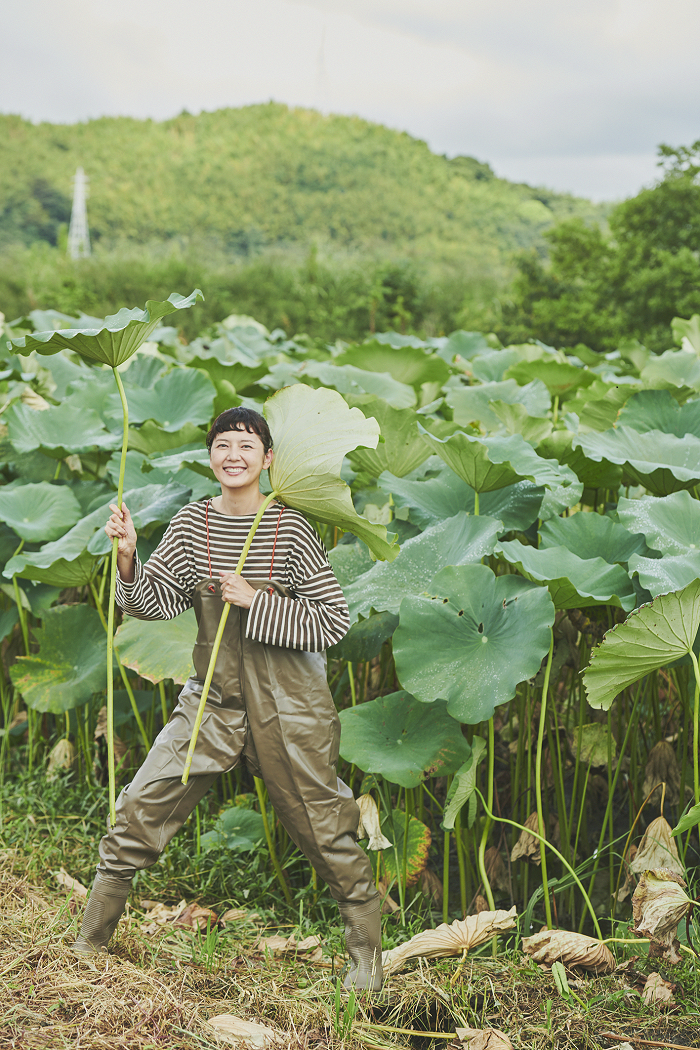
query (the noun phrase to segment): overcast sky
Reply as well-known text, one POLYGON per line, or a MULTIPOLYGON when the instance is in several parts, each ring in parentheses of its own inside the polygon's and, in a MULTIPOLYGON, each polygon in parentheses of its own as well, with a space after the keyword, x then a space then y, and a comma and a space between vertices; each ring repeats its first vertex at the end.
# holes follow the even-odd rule
POLYGON ((656 178, 656 148, 659 143, 688 144, 700 137, 700 3, 696 0, 195 0, 7 0, 3 10, 0 73, 0 112, 18 113, 35 121, 72 122, 103 115, 167 118, 185 109, 194 112, 275 99, 290 104, 361 116, 419 136, 438 153, 473 155, 492 164, 499 175, 603 200, 631 195, 656 178))

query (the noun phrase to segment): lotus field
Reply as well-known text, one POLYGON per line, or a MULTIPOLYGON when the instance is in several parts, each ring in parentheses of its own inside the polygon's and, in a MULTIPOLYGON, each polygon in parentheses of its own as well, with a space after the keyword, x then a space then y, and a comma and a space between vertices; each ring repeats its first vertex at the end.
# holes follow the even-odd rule
MULTIPOLYGON (((266 412, 277 446, 267 490, 306 514, 318 530, 350 606, 352 628, 328 654, 328 679, 342 721, 341 775, 361 802, 364 836, 387 911, 388 974, 412 957, 451 953, 408 943, 411 934, 480 913, 481 936, 452 948, 520 944, 540 962, 586 966, 600 973, 615 967, 615 952, 653 953, 669 965, 693 954, 692 899, 700 820, 698 628, 700 624, 700 317, 673 322, 667 352, 657 356, 631 340, 603 357, 582 346, 557 350, 537 342, 502 348, 493 336, 461 331, 428 340, 387 331, 359 345, 323 345, 232 315, 187 345, 177 334, 177 311, 196 309, 197 292, 100 320, 39 310, 6 325, 0 338, 2 634, 0 773, 6 822, 14 781, 43 769, 109 819, 107 782, 128 783, 191 672, 194 613, 164 623, 129 619, 113 608, 114 559, 103 529, 110 503, 123 494, 137 528, 144 562, 181 506, 217 494, 203 439, 217 413, 238 403, 266 412)), ((238 768, 199 806, 189 847, 201 885, 221 898, 241 896, 230 872, 267 871, 280 909, 316 906, 325 893, 274 817, 262 786, 238 768)))

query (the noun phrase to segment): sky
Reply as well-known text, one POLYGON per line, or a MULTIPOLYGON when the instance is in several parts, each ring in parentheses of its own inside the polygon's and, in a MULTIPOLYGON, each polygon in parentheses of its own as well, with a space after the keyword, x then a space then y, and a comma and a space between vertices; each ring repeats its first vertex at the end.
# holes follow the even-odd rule
POLYGON ((3 11, 0 113, 17 113, 31 120, 70 123, 104 115, 168 118, 186 109, 191 113, 270 100, 362 117, 421 137, 436 153, 472 155, 491 164, 499 176, 605 201, 631 196, 658 177, 656 149, 660 142, 685 146, 700 138, 700 3, 696 0, 195 0, 6 0, 3 11))

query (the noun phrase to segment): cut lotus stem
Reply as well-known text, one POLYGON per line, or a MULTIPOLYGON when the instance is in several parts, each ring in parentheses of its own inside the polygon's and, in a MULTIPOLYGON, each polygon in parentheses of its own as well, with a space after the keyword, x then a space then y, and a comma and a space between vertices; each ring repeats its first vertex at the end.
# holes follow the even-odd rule
MULTIPOLYGON (((109 793, 109 818, 110 828, 116 825, 116 789, 114 755, 114 697, 113 664, 115 604, 118 544, 118 538, 114 537, 112 544, 112 552, 110 570, 110 589, 108 609, 107 638, 107 738, 109 793)), ((121 400, 123 413, 123 435, 117 493, 117 506, 121 512, 128 439, 128 406, 122 381, 115 365, 112 369, 121 400)))
MULTIPOLYGON (((230 610, 230 604, 226 603, 222 612, 214 642, 189 746, 181 782, 183 786, 187 784, 198 737, 213 676, 216 662, 226 624, 230 610)), ((277 492, 273 491, 270 495, 266 497, 252 524, 242 550, 234 573, 240 575, 255 534, 265 511, 270 504, 277 496, 277 492)))

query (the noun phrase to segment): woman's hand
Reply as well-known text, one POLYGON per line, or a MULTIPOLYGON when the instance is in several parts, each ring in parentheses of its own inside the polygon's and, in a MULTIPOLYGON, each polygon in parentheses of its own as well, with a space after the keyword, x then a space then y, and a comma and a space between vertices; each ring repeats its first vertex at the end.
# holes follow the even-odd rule
POLYGON ((256 592, 241 576, 233 572, 229 572, 225 573, 221 572, 221 592, 223 600, 231 604, 245 609, 249 609, 256 592))
POLYGON ((117 559, 119 573, 124 582, 133 582, 134 576, 134 555, 136 550, 137 534, 129 510, 123 502, 121 512, 116 504, 110 504, 110 508, 113 512, 108 520, 104 530, 110 540, 118 538, 117 559))

